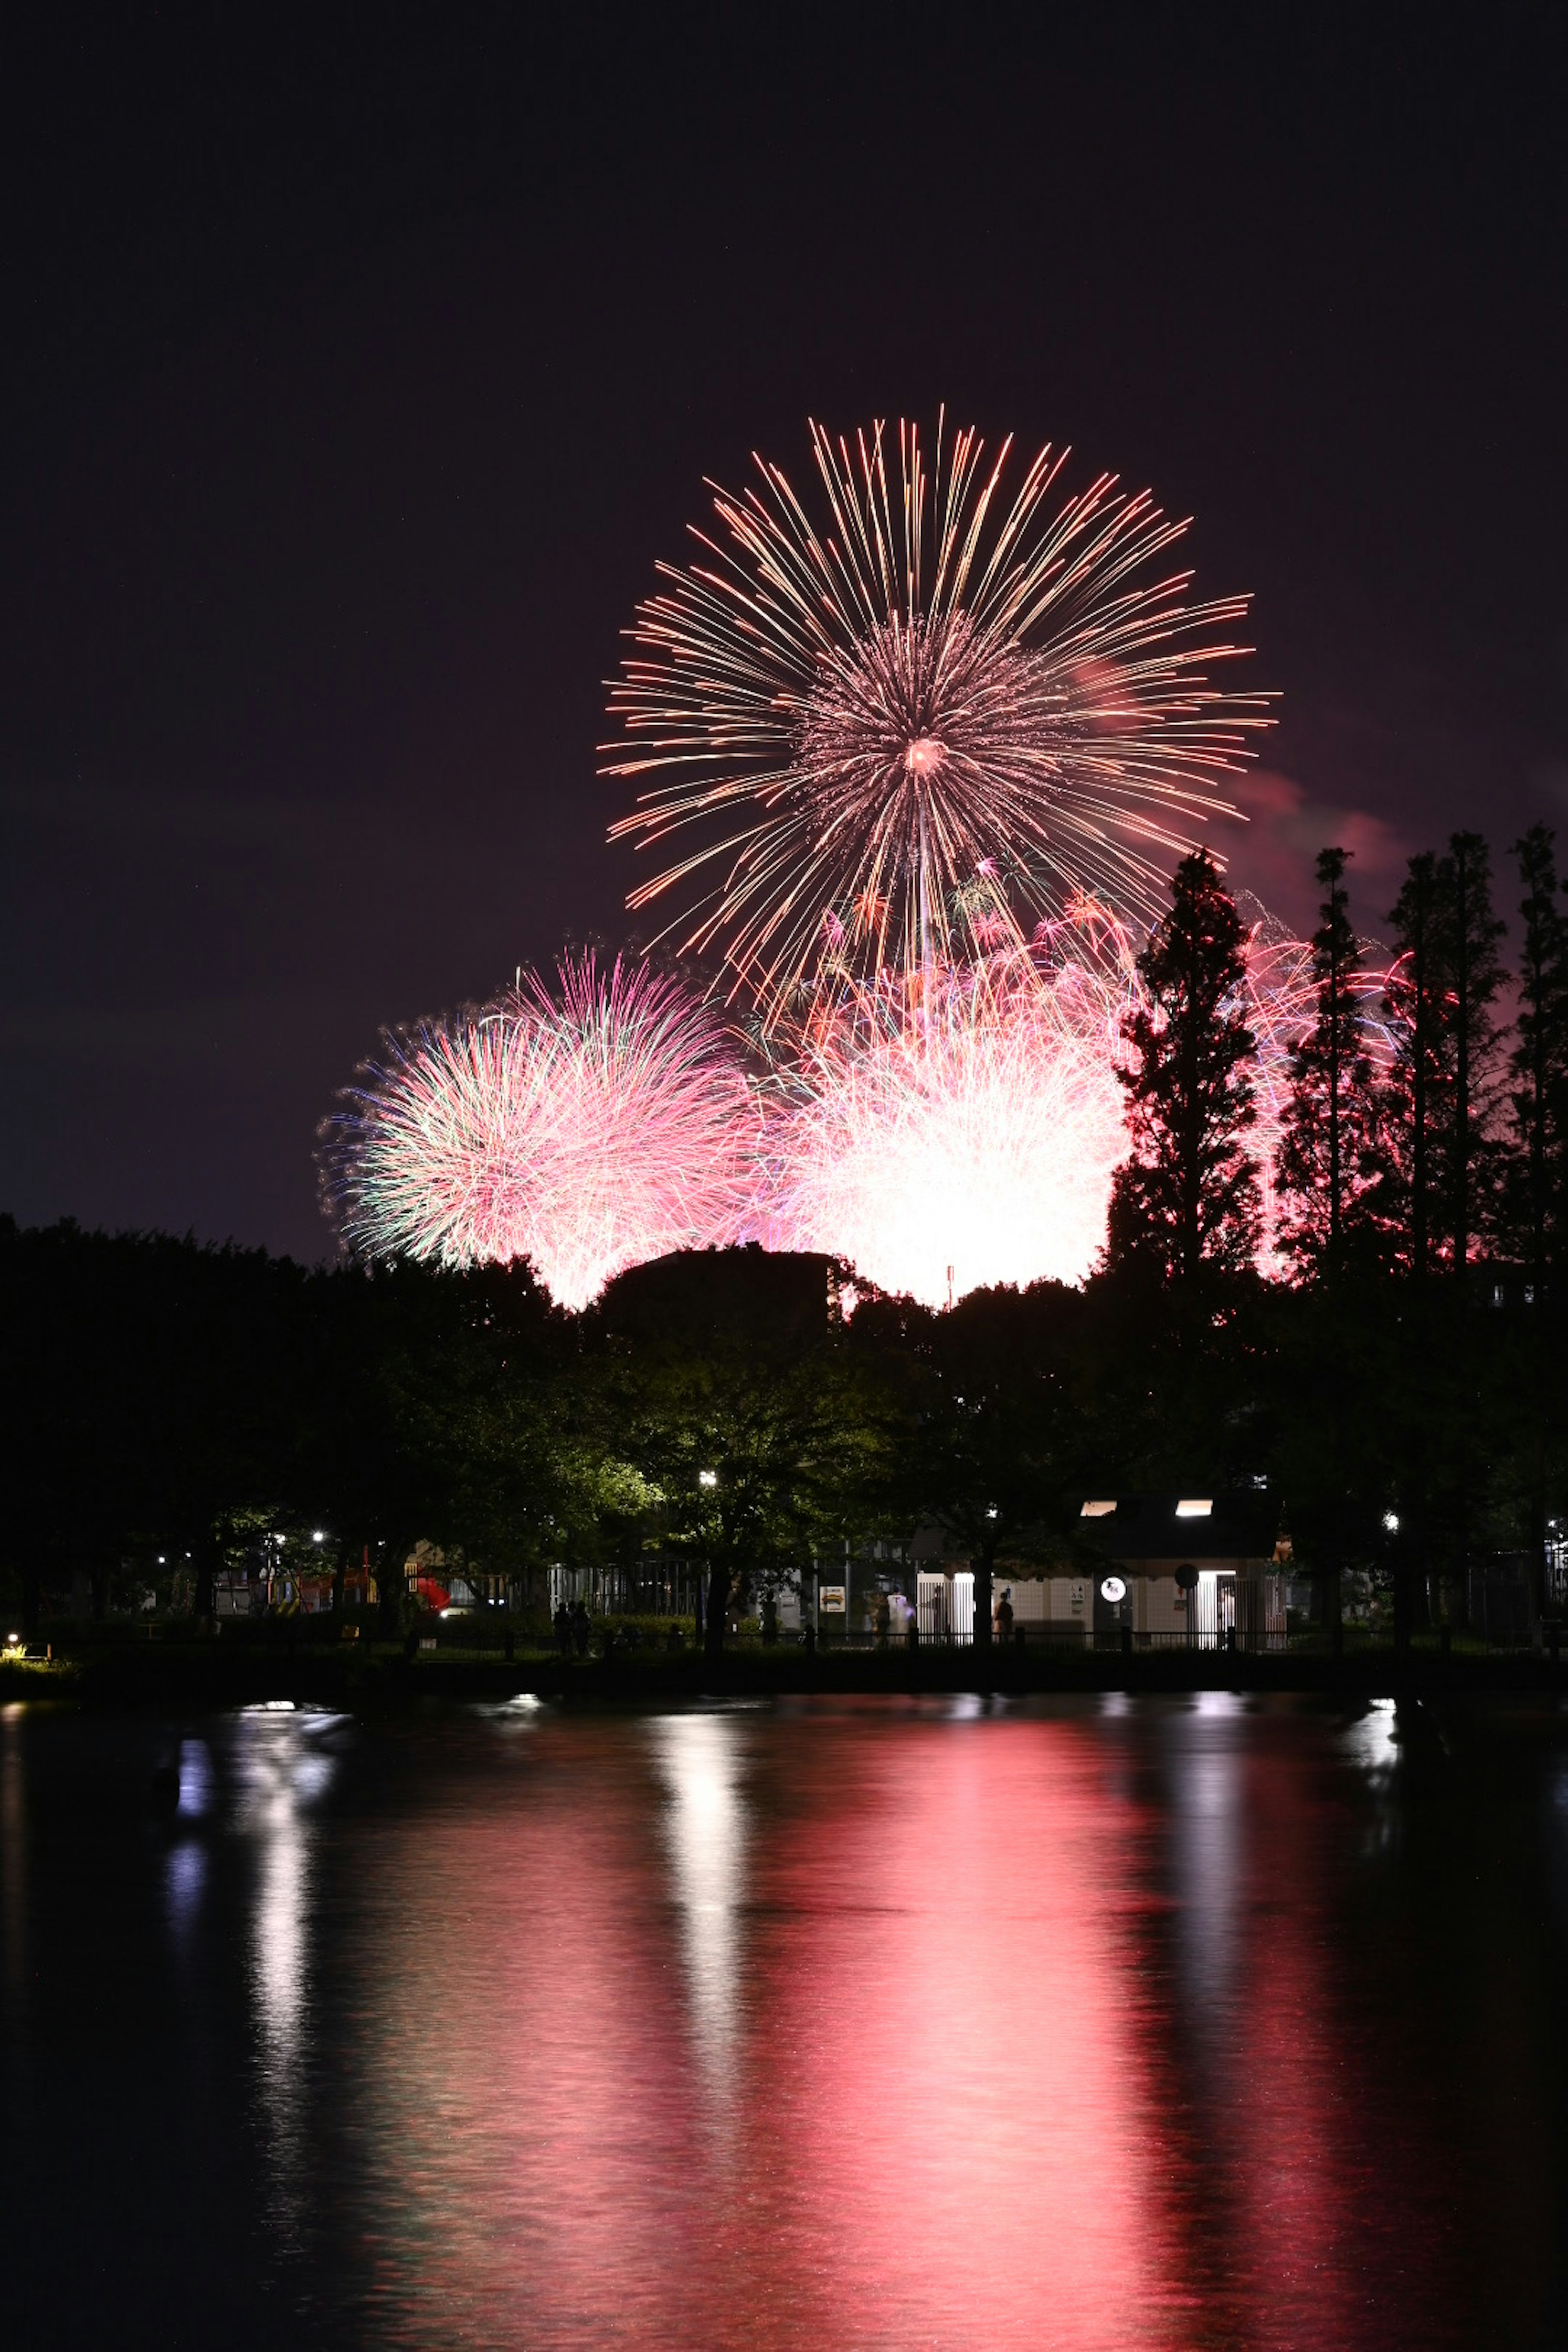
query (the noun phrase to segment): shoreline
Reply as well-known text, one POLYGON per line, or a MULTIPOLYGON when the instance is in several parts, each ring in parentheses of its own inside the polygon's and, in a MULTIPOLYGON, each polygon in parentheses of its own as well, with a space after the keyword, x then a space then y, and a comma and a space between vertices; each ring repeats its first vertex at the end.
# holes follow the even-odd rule
POLYGON ((384 1711, 437 1699, 497 1701, 529 1694, 566 1704, 620 1706, 716 1697, 1180 1695, 1205 1692, 1314 1694, 1344 1697, 1484 1694, 1568 1695, 1568 1666, 1530 1653, 1449 1656, 1417 1650, 1401 1660, 1392 1647, 1352 1650, 1340 1659, 1310 1651, 1256 1656, 1211 1651, 1035 1656, 996 1652, 983 1664, 972 1650, 816 1652, 735 1648, 716 1666, 701 1655, 591 1658, 406 1655, 400 1645, 377 1645, 363 1653, 322 1645, 207 1641, 71 1644, 51 1662, 0 1660, 0 1703, 26 1700, 102 1707, 221 1707, 271 1699, 384 1711))

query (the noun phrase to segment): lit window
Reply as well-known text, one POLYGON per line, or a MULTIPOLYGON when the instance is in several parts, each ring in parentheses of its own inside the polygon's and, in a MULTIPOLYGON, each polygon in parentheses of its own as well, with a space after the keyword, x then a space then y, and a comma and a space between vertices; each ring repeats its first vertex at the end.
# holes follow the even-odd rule
POLYGON ((1183 1498, 1176 1503, 1176 1517, 1183 1518, 1205 1517, 1212 1515, 1212 1498, 1183 1498))
POLYGON ((1097 1518, 1113 1515, 1118 1507, 1115 1499, 1103 1500, 1087 1500, 1082 1504, 1080 1516, 1086 1518, 1097 1518))

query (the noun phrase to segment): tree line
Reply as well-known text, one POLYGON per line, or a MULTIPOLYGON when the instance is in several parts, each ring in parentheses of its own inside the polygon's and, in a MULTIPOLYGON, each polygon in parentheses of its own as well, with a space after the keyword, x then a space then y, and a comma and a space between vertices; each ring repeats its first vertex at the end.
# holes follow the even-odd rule
POLYGON ((1311 1021, 1295 1051, 1274 1180, 1279 1279, 1260 1281, 1261 1172, 1255 1153, 1257 1045, 1246 1017, 1246 929, 1211 858, 1199 852, 1176 869, 1171 909, 1139 960, 1146 1005, 1127 1023, 1130 1158, 1114 1181, 1103 1279, 1158 1282, 1178 1360, 1214 1359, 1247 1332, 1258 1360, 1231 1385, 1226 1409, 1242 1423, 1258 1414, 1271 1369, 1288 1396, 1268 1444, 1295 1549, 1322 1577, 1331 1620, 1346 1568, 1370 1569, 1390 1586, 1400 1640, 1424 1611, 1463 1616, 1466 1566, 1479 1549, 1526 1551, 1537 1618, 1546 1607, 1548 1544, 1564 1504, 1561 1365, 1568 1213, 1568 930, 1552 830, 1537 824, 1513 844, 1521 924, 1512 1022, 1500 1017, 1509 989, 1488 843, 1470 830, 1410 859, 1376 965, 1348 919, 1347 850, 1329 845, 1317 859, 1321 919, 1311 940, 1311 1021))
POLYGON ((0 1401, 9 1459, 0 1542, 5 1600, 35 1630, 46 1593, 84 1583, 100 1614, 168 1562, 188 1574, 195 1614, 210 1614, 216 1576, 277 1532, 302 1549, 316 1530, 338 1585, 369 1549, 389 1628, 406 1610, 400 1563, 422 1537, 537 1593, 544 1568, 684 1559, 708 1583, 708 1639, 719 1643, 729 1606, 818 1559, 907 1543, 917 1522, 935 1518, 974 1569, 977 1637, 988 1638, 992 1579, 1000 1568, 1078 1561, 1077 1503, 1090 1487, 1194 1491, 1268 1485, 1298 1563, 1319 1577, 1330 1620, 1352 1570, 1387 1592, 1401 1640, 1433 1612, 1462 1616, 1468 1562, 1489 1550, 1529 1554, 1540 1608, 1552 1520, 1568 1510, 1560 1347, 1568 1194, 1568 940, 1551 834, 1537 826, 1517 845, 1522 931, 1510 1029, 1486 844, 1468 833, 1409 865, 1382 972, 1348 922, 1345 851, 1322 852, 1311 1024, 1296 1054, 1275 1181, 1279 1274, 1260 1275, 1261 1178, 1251 1150, 1258 1063, 1245 1013, 1246 926, 1208 856, 1185 859, 1140 962, 1144 1001, 1128 1030, 1129 1159, 1115 1181, 1103 1264, 1084 1286, 976 1292, 945 1313, 870 1293, 847 1320, 832 1310, 827 1262, 799 1262, 795 1286, 758 1252, 700 1254, 676 1276, 644 1268, 580 1317, 555 1308, 525 1264, 454 1273, 409 1264, 309 1269, 258 1251, 0 1221, 0 1401))

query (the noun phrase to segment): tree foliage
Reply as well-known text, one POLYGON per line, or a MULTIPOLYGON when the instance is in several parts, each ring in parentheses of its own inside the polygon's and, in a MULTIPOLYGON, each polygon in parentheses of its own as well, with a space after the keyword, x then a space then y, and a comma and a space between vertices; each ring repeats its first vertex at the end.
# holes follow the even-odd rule
POLYGON ((1360 978, 1363 950, 1350 921, 1345 874, 1351 853, 1337 845, 1321 851, 1315 870, 1324 895, 1311 944, 1316 1019, 1292 1056, 1291 1088, 1276 1169, 1281 1253, 1300 1272, 1341 1270, 1350 1246, 1373 1232, 1378 1173, 1378 1121, 1360 978))
POLYGON ((1205 1275, 1239 1273, 1253 1265, 1258 1239, 1258 1183, 1245 1139, 1256 1118, 1250 1071, 1257 1045, 1243 1012, 1246 929, 1210 856, 1201 850, 1182 860, 1173 879, 1173 906, 1137 961, 1148 1003, 1129 1017, 1124 1033, 1132 1053, 1124 1078, 1131 1157, 1116 1175, 1110 1209, 1107 1265, 1141 1265, 1193 1290, 1205 1275))

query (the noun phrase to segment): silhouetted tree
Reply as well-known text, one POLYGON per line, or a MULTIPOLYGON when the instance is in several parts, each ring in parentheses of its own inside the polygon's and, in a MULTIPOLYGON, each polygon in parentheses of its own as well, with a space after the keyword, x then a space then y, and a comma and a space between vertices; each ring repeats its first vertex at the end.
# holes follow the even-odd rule
POLYGON ((1087 1467, 1084 1419, 1075 1393, 1075 1341, 1083 1318, 1082 1296, 1059 1283, 1041 1282, 1019 1293, 1006 1287, 974 1291, 932 1322, 931 1345, 937 1388, 921 1436, 921 1500, 963 1545, 973 1569, 974 1639, 983 1650, 991 1641, 994 1573, 998 1557, 1037 1558, 1058 1533, 1056 1522, 1063 1493, 1087 1467))
POLYGON ((1492 1013, 1504 977, 1497 950, 1506 928, 1492 908, 1489 853, 1482 835, 1457 831, 1439 869, 1453 1039, 1452 1122, 1447 1140, 1447 1190, 1453 1266, 1462 1278, 1479 1229, 1484 1231, 1494 1204, 1498 1160, 1493 1127, 1502 1088, 1498 1050, 1501 1035, 1492 1013))
POLYGON ((1201 850, 1182 860, 1173 880, 1173 905, 1137 961, 1149 1004, 1130 1017, 1123 1032, 1132 1049, 1131 1066, 1123 1075, 1131 1154, 1114 1177, 1105 1262, 1110 1268, 1141 1265, 1193 1289, 1205 1274, 1239 1272, 1252 1265, 1258 1240, 1258 1183, 1244 1139, 1256 1118, 1250 1070, 1257 1047, 1243 1011, 1246 932, 1209 854, 1201 850))
POLYGON ((1524 894, 1520 908, 1522 929, 1519 974, 1518 1041, 1510 1063, 1514 1083, 1511 1103, 1519 1150, 1510 1222, 1532 1276, 1538 1299, 1543 1298, 1549 1274, 1558 1268, 1563 1238, 1568 1164, 1568 921, 1562 911, 1552 830, 1538 823, 1513 845, 1524 894))
POLYGON ((1351 853, 1334 845, 1321 851, 1315 870, 1325 893, 1311 945, 1317 1018, 1292 1057, 1291 1086, 1277 1165, 1281 1245, 1300 1267, 1336 1272, 1343 1263, 1349 1234, 1358 1224, 1365 1229, 1375 1178, 1376 1112, 1372 1067, 1363 1024, 1364 999, 1358 986, 1363 952, 1349 919, 1344 875, 1351 853))
POLYGON ((898 1411, 874 1350, 853 1344, 835 1306, 830 1261, 805 1254, 772 1255, 754 1249, 688 1253, 632 1270, 611 1285, 595 1315, 602 1352, 603 1444, 644 1480, 656 1498, 659 1541, 700 1564, 708 1578, 704 1640, 710 1659, 721 1655, 729 1602, 748 1580, 787 1571, 807 1556, 853 1544, 871 1529, 885 1496, 896 1448, 898 1411))
POLYGON ((1522 889, 1517 1042, 1510 1062, 1516 1150, 1509 1171, 1507 1223, 1514 1245, 1531 1270, 1525 1352, 1529 1360, 1527 1409, 1521 1421, 1528 1474, 1528 1541, 1531 1564, 1533 1612, 1538 1623, 1547 1602, 1547 1498, 1552 1433, 1561 1423, 1563 1231, 1568 1200, 1568 923, 1562 910, 1552 830, 1538 823, 1513 845, 1522 889))
POLYGON ((1492 1009, 1504 980, 1496 950, 1505 929, 1492 910, 1489 855, 1479 835, 1456 832, 1443 858, 1423 852, 1409 861, 1405 884, 1390 915, 1397 954, 1387 985, 1386 1007, 1397 1041, 1384 1102, 1384 1135, 1388 1155, 1383 1199, 1398 1260, 1418 1277, 1441 1264, 1464 1276, 1478 1236, 1490 1223, 1499 1164, 1495 1129, 1501 1091, 1498 1031, 1492 1009))
POLYGON ((1384 1097, 1384 1132, 1388 1152, 1383 1192, 1385 1217, 1395 1240, 1396 1260, 1419 1277, 1428 1270, 1433 1244, 1435 1137, 1438 1129, 1442 1104, 1451 1084, 1451 1042, 1446 1017, 1447 981, 1436 857, 1425 851, 1409 859, 1405 881, 1389 917, 1395 951, 1385 988, 1385 1011, 1396 1041, 1384 1097))

